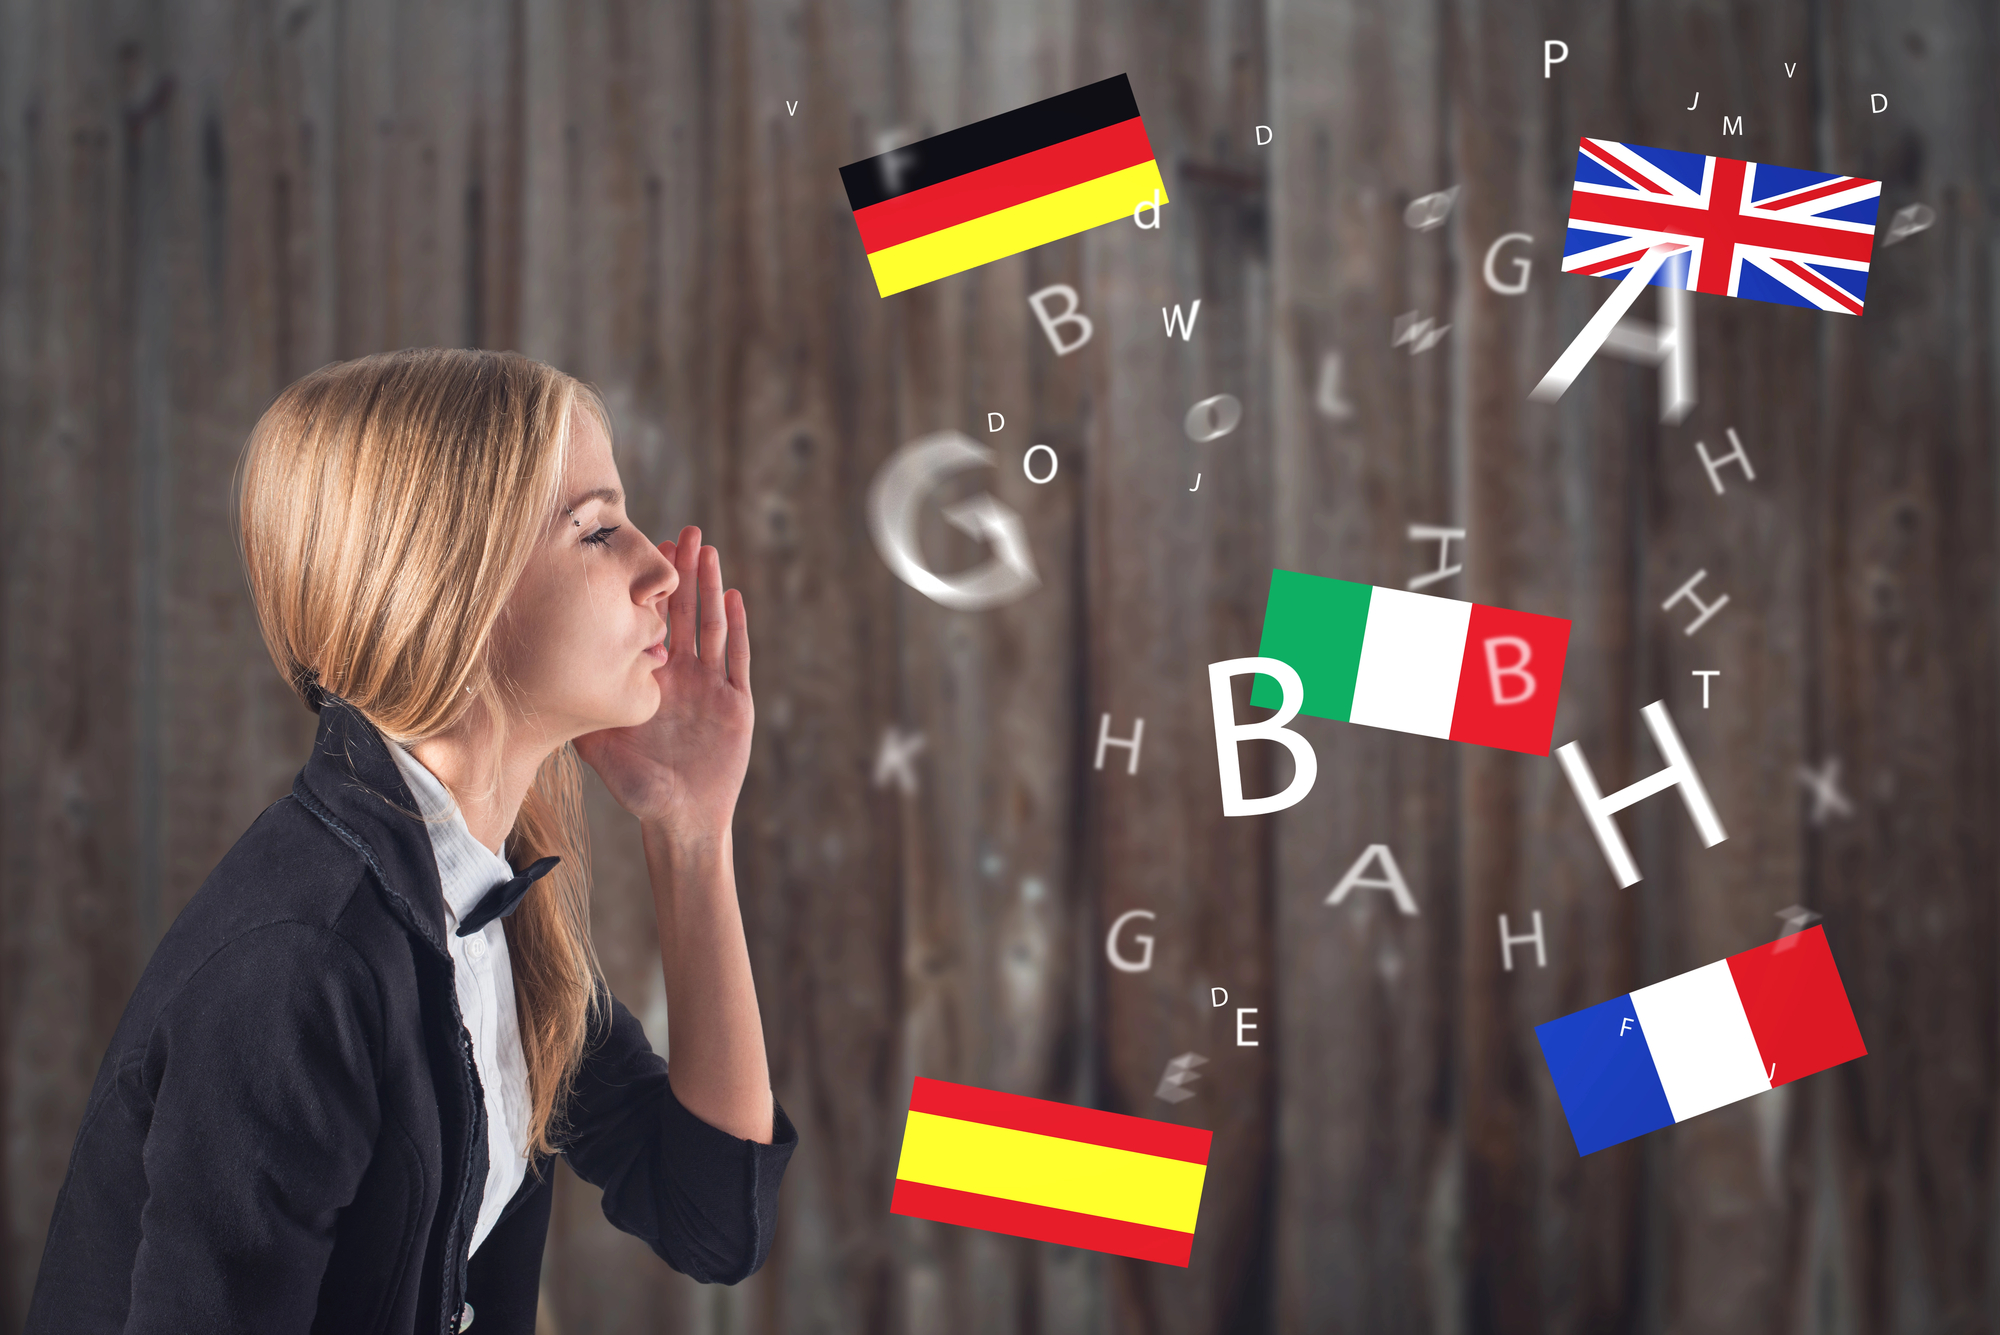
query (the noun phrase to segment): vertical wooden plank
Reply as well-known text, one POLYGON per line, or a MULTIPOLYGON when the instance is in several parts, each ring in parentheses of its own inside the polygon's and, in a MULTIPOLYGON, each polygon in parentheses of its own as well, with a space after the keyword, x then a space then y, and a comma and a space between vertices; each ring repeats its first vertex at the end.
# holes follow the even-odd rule
POLYGON ((35 371, 47 394, 20 491, 21 546, 9 565, 10 602, 33 628, 10 659, 10 753, 15 773, 27 776, 8 843, 23 855, 7 869, 12 956, 10 1057, 19 1078, 10 1090, 9 1143, 39 1147, 10 1174, 11 1301, 23 1312, 47 1222, 92 1078, 142 957, 133 774, 136 657, 134 563, 138 549, 130 350, 119 334, 132 322, 133 179, 156 160, 163 84, 158 51, 134 40, 125 13, 46 7, 31 16, 16 9, 15 30, 33 34, 47 78, 25 78, 28 151, 38 186, 25 239, 48 275, 43 297, 33 282, 15 329, 46 349, 35 371), (54 564, 40 556, 60 541, 71 514, 105 515, 104 534, 54 564))
MULTIPOLYGON (((1319 777, 1306 801, 1275 818, 1278 970, 1287 1025, 1273 1254, 1275 1329, 1453 1329, 1454 1276, 1441 1263, 1459 1193, 1448 1115, 1458 958, 1459 848, 1455 778, 1462 758, 1457 745, 1314 718, 1293 724, 1319 755, 1319 777), (1405 915, 1385 889, 1354 888, 1338 907, 1325 903, 1336 884, 1375 845, 1387 846, 1419 909, 1405 915)), ((1272 19, 1278 74, 1270 116, 1278 303, 1273 312, 1280 400, 1272 566, 1396 588, 1436 562, 1437 547, 1408 541, 1409 524, 1469 528, 1462 559, 1470 572, 1499 535, 1465 514, 1459 428, 1449 408, 1472 346, 1452 300, 1463 281, 1449 245, 1454 228, 1414 231, 1403 220, 1411 200, 1457 185, 1461 203, 1480 183, 1450 152, 1440 32, 1429 11, 1278 5, 1272 19), (1408 312, 1452 329, 1429 351, 1391 344, 1396 318, 1408 312), (1331 417, 1315 405, 1325 357, 1337 356, 1350 419, 1331 417)), ((1424 591, 1465 598, 1465 575, 1424 591)), ((1260 610, 1269 572, 1245 591, 1260 610)))
MULTIPOLYGON (((1515 24, 1467 25, 1463 69, 1469 82, 1457 131, 1466 161, 1518 163, 1499 198, 1471 198, 1459 254, 1474 365, 1467 404, 1472 520, 1497 539, 1468 585, 1468 597, 1572 619, 1553 744, 1578 742, 1608 792, 1657 767, 1636 711, 1661 693, 1639 685, 1659 632, 1639 477, 1660 433, 1657 372, 1601 357, 1556 406, 1528 404, 1526 394, 1610 289, 1558 272, 1579 134, 1662 142, 1636 127, 1629 68, 1635 42, 1608 10, 1515 24), (1528 294, 1503 299, 1484 285, 1484 247, 1503 229, 1532 233, 1535 271, 1528 294), (1544 77, 1542 38, 1567 38, 1572 60, 1544 77), (1488 222, 1501 201, 1514 216, 1488 222)), ((1465 1092, 1460 1121, 1465 1167, 1465 1329, 1500 1330, 1524 1325, 1583 1330, 1616 1324, 1654 1330, 1655 1241, 1647 1231, 1649 1141, 1627 1144, 1579 1161, 1533 1034, 1533 1025, 1662 977, 1640 943, 1646 888, 1671 884, 1645 808, 1625 816, 1622 828, 1650 871, 1638 894, 1618 891, 1556 762, 1494 753, 1465 758, 1466 897, 1459 1051, 1465 1092), (1498 936, 1503 912, 1513 935, 1530 933, 1538 909, 1547 943, 1545 970, 1531 945, 1517 945, 1508 971, 1498 936)), ((1637 316, 1658 319, 1650 300, 1637 316)))
POLYGON ((1262 103, 1266 64, 1261 10, 1213 6, 1170 28, 1127 6, 1092 15, 1079 43, 1099 63, 1078 68, 1075 82, 1128 71, 1171 197, 1157 232, 1120 222, 1085 236, 1082 294, 1097 327, 1091 348, 1090 489, 1085 536, 1089 620, 1078 629, 1086 653, 1077 766, 1084 779, 1084 845, 1099 892, 1091 960, 1102 1001, 1095 1019, 1101 1106, 1214 1131, 1193 1255, 1185 1271, 1119 1257, 1104 1260, 1108 1329, 1136 1331, 1254 1329, 1265 1325, 1263 1272, 1272 1185, 1274 1072, 1294 1017, 1273 989, 1269 848, 1253 821, 1224 822, 1216 798, 1206 663, 1254 650, 1259 611, 1243 593, 1267 567, 1268 544, 1255 518, 1270 504, 1267 313, 1272 302, 1265 183, 1251 139, 1252 109, 1262 103), (1158 959, 1147 974, 1116 974, 1100 952, 1112 920, 1129 907, 1154 909, 1158 959), (1198 446, 1182 430, 1190 404, 1224 391, 1244 402, 1244 419, 1232 436, 1198 446), (1102 774, 1092 768, 1103 714, 1111 714, 1113 736, 1129 735, 1135 716, 1148 719, 1139 774, 1119 773, 1122 752, 1109 751, 1102 774), (1193 1099, 1171 1107, 1152 1097, 1170 1059, 1189 1050, 1208 1057, 1193 1099), (1167 335, 1167 311, 1203 302, 1190 338, 1167 335), (1256 1008, 1254 1046, 1236 1046, 1236 1007, 1256 1008), (1209 987, 1227 987, 1228 1006, 1211 1006, 1209 987))
POLYGON ((1876 255, 1867 320, 1830 328, 1820 341, 1825 426, 1815 478, 1823 504, 1824 577, 1816 607, 1826 671, 1812 712, 1819 752, 1843 757, 1843 785, 1857 816, 1811 831, 1814 873, 1825 892, 1827 923, 1870 1055, 1804 1091, 1823 1108, 1842 1219, 1830 1267, 1852 1297, 1855 1326, 1903 1331, 1979 1324, 1992 1309, 1993 1183, 1993 989, 1965 984, 1993 976, 1995 923, 1991 886, 1994 681, 1992 528, 1996 301, 1991 125, 1991 17, 1970 5, 1928 4, 1898 11, 1839 5, 1825 16, 1833 61, 1815 130, 1829 154, 1880 165, 1885 209, 1921 200, 1937 210, 1937 228, 1876 255), (1868 94, 1880 91, 1889 109, 1872 114, 1868 94))

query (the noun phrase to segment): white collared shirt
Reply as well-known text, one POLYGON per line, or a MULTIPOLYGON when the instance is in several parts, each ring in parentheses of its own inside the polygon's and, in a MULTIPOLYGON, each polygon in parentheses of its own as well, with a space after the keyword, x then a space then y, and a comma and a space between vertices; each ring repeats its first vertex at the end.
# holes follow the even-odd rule
POLYGON ((449 819, 428 825, 444 899, 447 922, 446 940, 454 966, 455 991, 483 1089, 487 1120, 489 1169, 469 1252, 478 1248, 527 1174, 526 1139, 531 1113, 527 1071, 518 1029, 512 974, 502 918, 465 937, 456 936, 457 924, 492 888, 516 875, 507 861, 472 836, 450 791, 421 761, 399 744, 390 741, 389 748, 426 817, 449 813, 449 819))

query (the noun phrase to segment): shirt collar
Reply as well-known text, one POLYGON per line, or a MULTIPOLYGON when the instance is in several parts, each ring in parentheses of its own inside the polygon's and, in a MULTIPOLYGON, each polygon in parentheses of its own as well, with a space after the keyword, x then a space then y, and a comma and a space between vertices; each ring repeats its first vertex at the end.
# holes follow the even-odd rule
POLYGON ((386 737, 382 738, 426 818, 446 908, 453 923, 463 918, 495 885, 516 875, 510 864, 471 835, 456 801, 446 786, 410 750, 386 737))

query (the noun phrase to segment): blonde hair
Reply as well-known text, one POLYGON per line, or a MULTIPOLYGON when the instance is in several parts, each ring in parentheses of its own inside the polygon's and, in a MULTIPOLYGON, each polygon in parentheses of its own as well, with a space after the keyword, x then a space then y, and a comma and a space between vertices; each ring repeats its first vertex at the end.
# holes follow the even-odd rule
MULTIPOLYGON (((278 670, 315 709, 321 688, 355 708, 393 742, 407 746, 451 728, 479 703, 504 746, 510 714, 501 699, 521 697, 497 670, 491 642, 504 605, 561 503, 560 487, 570 447, 573 410, 591 412, 610 439, 610 417, 595 389, 552 367, 513 352, 418 347, 329 364, 286 387, 253 427, 238 467, 238 545, 263 638, 278 670)), ((589 934, 589 848, 579 761, 567 741, 540 765, 503 847, 516 869, 548 854, 561 858, 504 921, 532 1107, 528 1138, 530 1154, 553 1154, 603 977, 589 934)))

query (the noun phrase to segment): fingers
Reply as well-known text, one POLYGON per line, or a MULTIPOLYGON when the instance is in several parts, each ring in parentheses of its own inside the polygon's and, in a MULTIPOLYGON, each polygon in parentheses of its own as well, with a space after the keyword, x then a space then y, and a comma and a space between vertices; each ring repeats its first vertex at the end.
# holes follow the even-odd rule
POLYGON ((727 660, 729 681, 743 690, 747 696, 750 692, 749 674, 750 658, 747 625, 747 614, 741 592, 730 588, 724 597, 727 614, 727 660))
POLYGON ((661 548, 675 566, 679 576, 678 584, 667 600, 667 612, 670 653, 675 656, 694 653, 695 649, 695 621, 697 606, 695 570, 700 550, 700 529, 689 524, 682 529, 676 546, 661 548))
POLYGON ((713 546, 701 546, 699 550, 700 637, 699 655, 705 665, 711 666, 719 676, 723 671, 727 634, 727 627, 718 552, 713 546))

